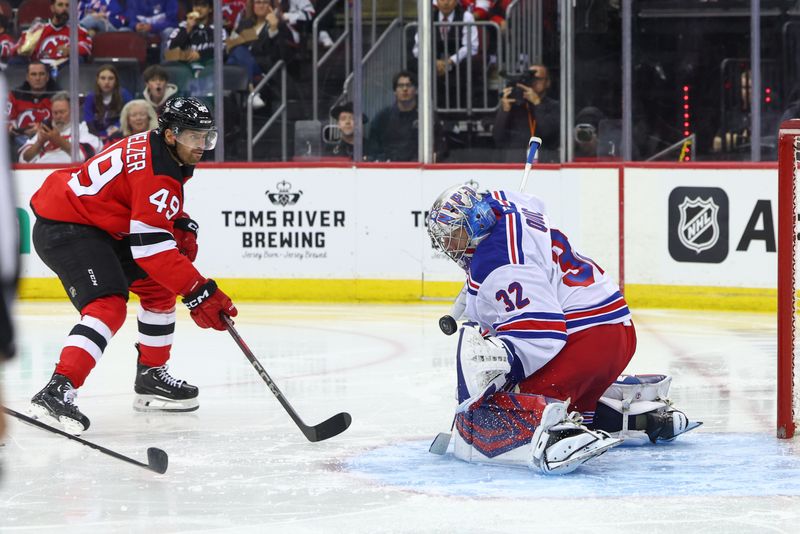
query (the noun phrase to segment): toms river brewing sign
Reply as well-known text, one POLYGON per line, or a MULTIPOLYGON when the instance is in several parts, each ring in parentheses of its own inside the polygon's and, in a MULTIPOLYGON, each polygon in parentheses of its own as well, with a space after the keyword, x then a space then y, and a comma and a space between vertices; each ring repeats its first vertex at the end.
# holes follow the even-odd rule
POLYGON ((307 199, 302 190, 293 188, 291 183, 283 180, 276 184, 274 189, 267 189, 264 194, 264 204, 266 209, 242 210, 221 210, 224 228, 237 231, 243 258, 256 260, 272 258, 323 259, 327 257, 327 239, 330 232, 337 228, 344 228, 346 223, 345 210, 302 209, 302 205, 307 199))

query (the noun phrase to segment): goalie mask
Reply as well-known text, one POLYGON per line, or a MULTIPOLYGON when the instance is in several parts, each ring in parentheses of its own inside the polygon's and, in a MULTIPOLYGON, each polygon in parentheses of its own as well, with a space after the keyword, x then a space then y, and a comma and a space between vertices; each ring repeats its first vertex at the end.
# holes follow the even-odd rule
POLYGON ((466 185, 461 185, 447 190, 438 197, 430 210, 427 222, 427 229, 434 248, 442 251, 464 269, 468 270, 472 256, 477 246, 490 232, 496 222, 496 217, 486 198, 487 193, 478 193, 466 185))

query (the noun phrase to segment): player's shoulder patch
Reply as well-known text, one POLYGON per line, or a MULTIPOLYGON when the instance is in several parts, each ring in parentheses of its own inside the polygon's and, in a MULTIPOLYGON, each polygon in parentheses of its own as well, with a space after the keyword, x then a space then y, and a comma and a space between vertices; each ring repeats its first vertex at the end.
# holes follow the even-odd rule
POLYGON ((504 218, 500 218, 492 231, 477 247, 470 264, 470 275, 471 279, 480 284, 495 270, 510 263, 507 247, 506 228, 506 223, 504 218))

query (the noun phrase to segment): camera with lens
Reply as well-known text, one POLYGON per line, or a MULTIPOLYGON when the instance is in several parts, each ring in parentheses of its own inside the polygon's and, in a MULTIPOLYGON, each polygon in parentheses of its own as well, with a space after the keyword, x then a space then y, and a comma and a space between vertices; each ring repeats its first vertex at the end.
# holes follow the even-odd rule
POLYGON ((584 123, 582 124, 577 124, 575 127, 575 140, 580 143, 588 143, 592 141, 596 136, 596 129, 593 124, 584 123))
POLYGON ((501 77, 505 80, 505 87, 513 87, 508 97, 516 100, 515 104, 522 104, 523 96, 523 90, 516 85, 521 84, 530 87, 532 87, 536 79, 535 73, 528 70, 518 74, 510 74, 504 71, 499 73, 501 77))

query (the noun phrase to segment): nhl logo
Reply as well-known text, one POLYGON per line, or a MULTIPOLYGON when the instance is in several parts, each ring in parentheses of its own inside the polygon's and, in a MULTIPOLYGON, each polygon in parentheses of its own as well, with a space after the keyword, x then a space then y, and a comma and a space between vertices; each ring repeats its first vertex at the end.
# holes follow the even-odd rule
POLYGON ((681 243, 686 247, 698 253, 711 248, 717 243, 720 234, 718 218, 719 206, 715 204, 712 197, 704 200, 699 197, 690 200, 688 196, 683 201, 678 207, 680 214, 680 220, 678 226, 678 236, 681 243))
POLYGON ((277 191, 270 192, 268 189, 265 193, 268 198, 273 205, 287 206, 296 204, 303 192, 299 189, 296 193, 291 191, 291 183, 283 180, 276 184, 277 191))
POLYGON ((668 247, 670 255, 674 260, 681 262, 708 263, 719 263, 725 260, 728 254, 729 226, 729 200, 725 191, 716 187, 677 187, 671 191, 668 201, 668 247))

